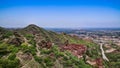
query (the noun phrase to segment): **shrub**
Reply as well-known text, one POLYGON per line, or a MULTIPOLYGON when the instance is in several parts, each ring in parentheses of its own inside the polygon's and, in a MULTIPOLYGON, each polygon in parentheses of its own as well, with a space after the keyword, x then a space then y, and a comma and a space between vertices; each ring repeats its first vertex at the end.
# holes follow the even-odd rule
POLYGON ((19 50, 19 48, 14 46, 15 45, 9 45, 7 49, 9 50, 7 51, 11 51, 13 53, 17 53, 19 50))
POLYGON ((37 62, 42 63, 43 59, 42 57, 34 56, 34 58, 37 62))
POLYGON ((35 47, 36 47, 36 42, 32 39, 28 42, 31 44, 35 47))
POLYGON ((48 66, 53 66, 54 64, 54 62, 48 62, 47 61, 46 66, 50 67, 48 66))
POLYGON ((8 54, 10 51, 7 49, 8 45, 4 43, 3 43, 1 44, 0 45, 0 56, 2 56, 8 54))
POLYGON ((49 54, 53 51, 52 50, 46 49, 42 49, 41 52, 41 54, 49 54))
POLYGON ((10 60, 14 60, 16 58, 16 54, 15 53, 11 53, 9 57, 7 58, 10 60))
POLYGON ((46 57, 45 56, 44 61, 46 64, 46 66, 53 66, 54 64, 54 63, 50 57, 46 57))
POLYGON ((28 53, 26 52, 33 54, 31 55, 36 55, 36 48, 34 46, 22 45, 21 44, 21 48, 24 53, 28 53))
POLYGON ((12 34, 13 36, 13 33, 9 31, 7 31, 3 34, 3 38, 9 38, 12 34))
POLYGON ((56 51, 55 54, 56 58, 61 57, 65 56, 64 55, 64 53, 59 51, 56 51))
POLYGON ((73 64, 74 63, 70 60, 66 60, 63 64, 65 65, 63 66, 72 66, 73 64))
POLYGON ((51 48, 52 51, 54 52, 59 51, 59 49, 57 45, 53 45, 51 48))
POLYGON ((67 61, 65 60, 69 60, 70 59, 66 56, 64 56, 63 59, 63 60, 67 61))
POLYGON ((33 38, 35 37, 31 34, 25 34, 25 36, 27 39, 32 38, 33 38))
POLYGON ((7 59, 0 59, 0 64, 2 68, 18 68, 19 67, 19 63, 20 63, 18 59, 11 60, 7 59))
POLYGON ((30 53, 34 56, 35 54, 36 56, 36 51, 37 51, 35 47, 33 46, 29 46, 30 53))

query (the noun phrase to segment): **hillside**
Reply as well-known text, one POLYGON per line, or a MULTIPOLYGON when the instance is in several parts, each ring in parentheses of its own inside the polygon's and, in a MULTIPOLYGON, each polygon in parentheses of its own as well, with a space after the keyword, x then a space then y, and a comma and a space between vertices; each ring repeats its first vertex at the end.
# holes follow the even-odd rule
POLYGON ((44 29, 33 24, 31 24, 24 28, 20 29, 12 30, 12 31, 2 28, 0 28, 0 68, 96 68, 94 67, 101 68, 105 66, 105 65, 101 57, 101 55, 100 50, 98 45, 92 42, 80 39, 76 36, 67 35, 66 33, 57 34, 57 33, 50 31, 48 31, 44 29))

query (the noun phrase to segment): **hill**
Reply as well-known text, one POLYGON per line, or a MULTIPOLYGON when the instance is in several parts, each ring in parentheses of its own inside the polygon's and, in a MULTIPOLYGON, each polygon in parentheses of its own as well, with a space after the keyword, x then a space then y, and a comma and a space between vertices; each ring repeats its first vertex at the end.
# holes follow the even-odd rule
POLYGON ((13 30, 12 31, 2 28, 0 28, 0 34, 1 39, 0 46, 0 67, 3 68, 86 68, 99 67, 103 67, 104 65, 104 63, 101 57, 101 54, 98 45, 92 42, 83 40, 78 38, 77 36, 71 36, 65 33, 58 34, 54 32, 46 30, 33 24, 31 24, 24 28, 13 30))

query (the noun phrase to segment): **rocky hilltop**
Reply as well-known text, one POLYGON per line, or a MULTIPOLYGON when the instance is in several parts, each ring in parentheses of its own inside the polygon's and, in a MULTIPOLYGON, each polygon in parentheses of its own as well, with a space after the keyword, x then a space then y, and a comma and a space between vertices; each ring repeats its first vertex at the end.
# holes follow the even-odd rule
POLYGON ((92 42, 83 40, 78 38, 79 37, 75 36, 68 35, 64 33, 58 34, 52 31, 48 31, 44 29, 33 24, 31 24, 24 28, 12 30, 10 30, 0 27, 0 68, 93 68, 104 68, 104 61, 102 60, 100 50, 98 45, 92 42))

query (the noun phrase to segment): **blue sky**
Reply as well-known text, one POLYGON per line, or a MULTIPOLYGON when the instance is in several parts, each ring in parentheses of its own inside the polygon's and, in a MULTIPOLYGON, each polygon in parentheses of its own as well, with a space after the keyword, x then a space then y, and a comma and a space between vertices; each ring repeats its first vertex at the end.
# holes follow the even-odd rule
POLYGON ((60 28, 110 28, 114 27, 115 28, 120 27, 120 0, 38 0, 40 1, 36 0, 0 0, 0 26, 7 27, 24 27, 28 25, 29 24, 35 24, 42 27, 60 28))

